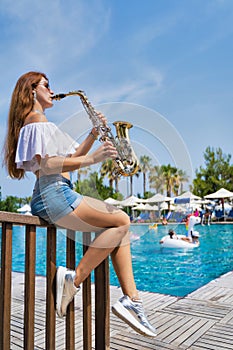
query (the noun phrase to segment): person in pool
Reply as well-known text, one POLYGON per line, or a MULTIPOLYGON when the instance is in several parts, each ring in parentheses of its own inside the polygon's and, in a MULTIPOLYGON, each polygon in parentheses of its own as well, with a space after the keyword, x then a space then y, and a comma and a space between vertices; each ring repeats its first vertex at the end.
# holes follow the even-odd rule
POLYGON ((170 239, 178 239, 176 232, 174 230, 170 229, 168 233, 170 237, 170 239))
MULTIPOLYGON (((49 81, 45 73, 35 72, 28 72, 20 77, 17 82, 12 95, 8 120, 8 127, 5 144, 5 163, 10 177, 20 179, 24 177, 26 172, 32 172, 35 176, 36 180, 31 203, 32 214, 40 217, 48 222, 67 229, 84 232, 99 232, 98 238, 94 239, 85 254, 76 267, 74 272, 62 266, 58 267, 56 278, 56 307, 58 316, 62 317, 66 315, 67 307, 79 290, 82 283, 99 264, 110 254, 115 271, 122 289, 123 295, 112 307, 112 312, 128 324, 139 333, 151 337, 156 337, 156 330, 147 319, 135 282, 133 274, 129 235, 130 220, 126 213, 97 199, 83 196, 73 190, 69 173, 78 169, 102 162, 107 159, 116 159, 117 151, 110 141, 103 142, 95 151, 89 153, 98 135, 98 130, 93 127, 83 142, 79 145, 68 135, 47 119, 45 110, 53 106, 53 92, 49 85, 49 81)), ((99 118, 106 123, 104 116, 100 114, 99 118)))
MULTIPOLYGON (((170 229, 168 233, 168 234, 170 237, 170 239, 179 239, 176 233, 173 229, 170 229)), ((162 244, 164 243, 164 241, 162 238, 159 243, 162 244)))

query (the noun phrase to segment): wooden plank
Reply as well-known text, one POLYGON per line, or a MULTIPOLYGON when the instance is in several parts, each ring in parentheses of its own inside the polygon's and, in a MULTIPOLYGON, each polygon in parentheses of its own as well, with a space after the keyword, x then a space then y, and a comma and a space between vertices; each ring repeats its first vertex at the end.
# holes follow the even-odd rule
POLYGON ((219 322, 221 323, 228 324, 232 324, 233 326, 233 310, 232 310, 219 322))
POLYGON ((24 314, 24 346, 25 350, 29 350, 34 349, 34 325, 35 303, 35 270, 36 248, 36 226, 32 225, 26 225, 26 234, 25 239, 26 237, 25 250, 25 279, 24 302, 24 307, 25 305, 24 314))
POLYGON ((213 332, 215 332, 221 334, 228 334, 233 335, 233 325, 229 324, 221 324, 220 322, 215 324, 214 325, 211 330, 213 332))
MULTIPOLYGON (((147 338, 135 333, 132 329, 118 319, 115 315, 111 314, 111 336, 110 349, 113 350, 140 350, 163 350, 167 349, 182 350, 186 349, 195 350, 205 350, 209 349, 222 350, 232 350, 233 338, 232 340, 233 328, 232 324, 222 323, 215 320, 209 319, 203 314, 203 317, 195 317, 191 315, 181 314, 176 310, 167 312, 163 309, 158 311, 153 311, 153 315, 150 313, 150 320, 153 316, 155 326, 157 327, 158 335, 155 339, 147 338), (192 327, 188 327, 187 321, 194 325, 192 327), (174 330, 174 337, 172 332, 174 330)), ((12 312, 16 312, 12 318, 13 322, 12 329, 14 332, 12 339, 12 350, 17 345, 19 349, 23 349, 22 339, 23 319, 20 312, 23 308, 23 293, 20 292, 20 286, 23 281, 23 274, 17 274, 13 273, 13 281, 17 282, 18 287, 13 290, 12 312), (19 276, 16 279, 15 275, 19 276)), ((44 318, 45 299, 43 299, 43 289, 45 289, 45 283, 43 283, 43 277, 37 276, 37 280, 36 285, 39 290, 36 294, 40 298, 37 303, 41 303, 41 310, 36 309, 35 322, 35 349, 44 349, 43 344, 43 338, 44 336, 42 328, 44 324, 43 316, 44 318)), ((83 341, 81 332, 82 322, 82 314, 79 307, 75 307, 76 322, 75 327, 76 340, 75 343, 75 350, 83 350, 83 341)), ((56 344, 56 350, 64 350, 65 334, 65 321, 58 318, 56 322, 57 333, 56 344)), ((113 303, 121 294, 120 288, 111 286, 111 297, 113 303)), ((153 293, 149 296, 147 292, 140 292, 143 300, 149 298, 153 306, 153 293)), ((79 292, 75 299, 81 304, 82 295, 79 292)), ((230 314, 233 309, 233 305, 228 305, 230 314)), ((154 299, 156 303, 158 296, 155 292, 154 299)), ((226 310, 226 307, 217 305, 215 306, 220 307, 226 310)), ((91 289, 96 288, 92 284, 91 289)), ((96 346, 92 344, 92 350, 96 346)), ((94 299, 94 292, 92 299, 94 299)), ((190 304, 190 299, 188 305, 190 304)))
POLYGON ((95 348, 99 350, 108 350, 110 347, 110 312, 109 314, 110 307, 110 303, 109 280, 109 260, 107 257, 95 270, 95 348))
MULTIPOLYGON (((226 344, 222 343, 222 341, 212 341, 204 339, 202 339, 196 343, 195 346, 195 350, 197 346, 198 347, 200 347, 197 349, 210 350, 232 350, 232 343, 226 344)), ((193 349, 192 347, 191 349, 193 349)))
POLYGON ((182 334, 179 341, 184 341, 183 342, 182 345, 188 348, 191 346, 204 334, 214 325, 214 321, 210 320, 200 320, 199 327, 197 330, 197 331, 189 333, 189 335, 185 340, 181 339, 185 337, 182 334), (200 326, 201 324, 201 328, 200 326))
POLYGON ((230 310, 230 306, 228 305, 219 305, 216 303, 212 303, 207 301, 199 300, 195 299, 193 300, 189 298, 184 298, 164 309, 164 311, 177 312, 177 314, 185 314, 196 317, 205 317, 209 319, 218 320, 222 319, 230 310))
POLYGON ((214 347, 218 349, 232 349, 233 339, 233 327, 231 326, 227 326, 219 324, 215 325, 206 332, 199 339, 195 344, 195 345, 206 343, 210 349, 214 348, 214 347))
POLYGON ((172 304, 178 300, 180 298, 172 296, 156 293, 147 293, 144 295, 143 293, 143 305, 146 310, 148 310, 147 315, 148 313, 148 316, 150 311, 154 312, 154 310, 161 310, 172 304), (151 304, 151 302, 153 299, 153 304, 151 304))
POLYGON ((46 271, 47 269, 46 276, 46 350, 56 350, 55 337, 55 327, 56 323, 55 306, 56 284, 56 227, 47 227, 47 266, 46 271))
POLYGON ((172 314, 168 320, 161 325, 159 326, 157 326, 158 334, 158 338, 163 340, 172 333, 176 330, 176 324, 179 324, 179 322, 183 322, 184 318, 185 317, 174 315, 176 314, 172 314))
MULTIPOLYGON (((83 299, 83 350, 91 350, 92 348, 92 313, 91 306, 92 308, 91 291, 91 276, 88 276, 86 280, 83 283, 83 291, 82 295, 83 299)), ((83 255, 84 255, 88 248, 91 242, 91 234, 87 232, 83 232, 83 255)))
POLYGON ((15 213, 0 211, 0 222, 6 222, 16 224, 31 225, 42 226, 49 227, 47 226, 52 226, 54 225, 49 225, 48 223, 37 216, 29 215, 24 215, 15 213))
MULTIPOLYGON (((163 340, 168 343, 171 343, 175 341, 176 345, 178 345, 177 342, 177 337, 178 339, 180 335, 186 334, 186 331, 192 329, 192 327, 195 322, 192 318, 186 317, 184 317, 178 321, 174 322, 176 323, 170 327, 165 337, 163 335, 163 340)), ((161 333, 160 336, 161 338, 161 333)))
MULTIPOLYGON (((69 350, 75 350, 75 324, 74 303, 74 299, 68 306, 67 310, 66 323, 66 349, 69 350)), ((69 230, 67 230, 66 247, 66 266, 71 269, 75 271, 75 231, 69 230)))
POLYGON ((1 336, 0 341, 0 350, 10 350, 10 328, 11 306, 11 281, 12 259, 12 224, 3 222, 2 227, 2 233, 1 256, 1 273, 0 296, 0 332, 1 336))
POLYGON ((121 333, 116 335, 111 338, 111 349, 115 349, 117 350, 121 349, 124 350, 128 349, 139 350, 144 350, 148 349, 153 350, 177 350, 177 347, 175 346, 161 341, 156 338, 151 338, 145 337, 134 332, 130 332, 130 333, 123 330, 121 333))

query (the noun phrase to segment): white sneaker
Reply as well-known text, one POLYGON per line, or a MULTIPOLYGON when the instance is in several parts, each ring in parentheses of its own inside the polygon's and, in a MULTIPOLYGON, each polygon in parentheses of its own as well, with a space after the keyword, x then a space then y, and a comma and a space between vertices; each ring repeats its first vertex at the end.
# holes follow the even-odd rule
POLYGON ((112 312, 121 319, 134 329, 137 332, 145 336, 152 337, 156 337, 156 330, 148 321, 143 308, 141 300, 133 301, 126 295, 124 295, 117 303, 112 306, 112 312))
POLYGON ((80 287, 76 288, 74 284, 74 280, 75 272, 76 271, 70 270, 62 266, 61 266, 57 268, 56 281, 56 310, 59 317, 64 317, 66 314, 68 305, 73 299, 75 295, 80 289, 80 287))

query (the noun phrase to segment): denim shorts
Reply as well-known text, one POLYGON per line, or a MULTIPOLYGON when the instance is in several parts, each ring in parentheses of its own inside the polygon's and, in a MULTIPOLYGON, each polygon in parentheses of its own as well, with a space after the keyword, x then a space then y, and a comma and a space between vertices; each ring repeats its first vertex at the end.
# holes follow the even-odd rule
POLYGON ((42 176, 37 179, 33 192, 31 203, 31 210, 32 214, 40 217, 50 223, 54 223, 61 218, 72 212, 80 203, 83 197, 78 193, 73 190, 73 186, 71 182, 60 174, 51 174, 53 175, 42 176))

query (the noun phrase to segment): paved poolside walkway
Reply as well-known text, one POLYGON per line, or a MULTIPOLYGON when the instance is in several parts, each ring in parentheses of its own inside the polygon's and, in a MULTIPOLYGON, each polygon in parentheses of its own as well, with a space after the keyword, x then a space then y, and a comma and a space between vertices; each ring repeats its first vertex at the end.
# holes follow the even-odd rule
MULTIPOLYGON (((156 339, 146 338, 137 334, 111 313, 111 350, 148 350, 176 350, 180 349, 193 350, 233 350, 233 271, 232 271, 211 282, 183 298, 181 298, 155 293, 141 292, 147 314, 151 323, 157 327, 158 335, 156 339)), ((11 349, 16 350, 23 349, 23 300, 24 274, 18 273, 13 273, 12 308, 11 331, 11 349)), ((45 278, 37 275, 36 280, 36 294, 35 337, 35 350, 39 350, 44 349, 45 333, 45 278)), ((82 349, 82 330, 81 293, 75 297, 76 319, 76 350, 82 349)), ((56 329, 57 329, 56 350, 65 350, 64 342, 65 324, 63 320, 58 319, 56 329)), ((121 292, 119 288, 111 286, 111 303, 121 296, 121 292)))

